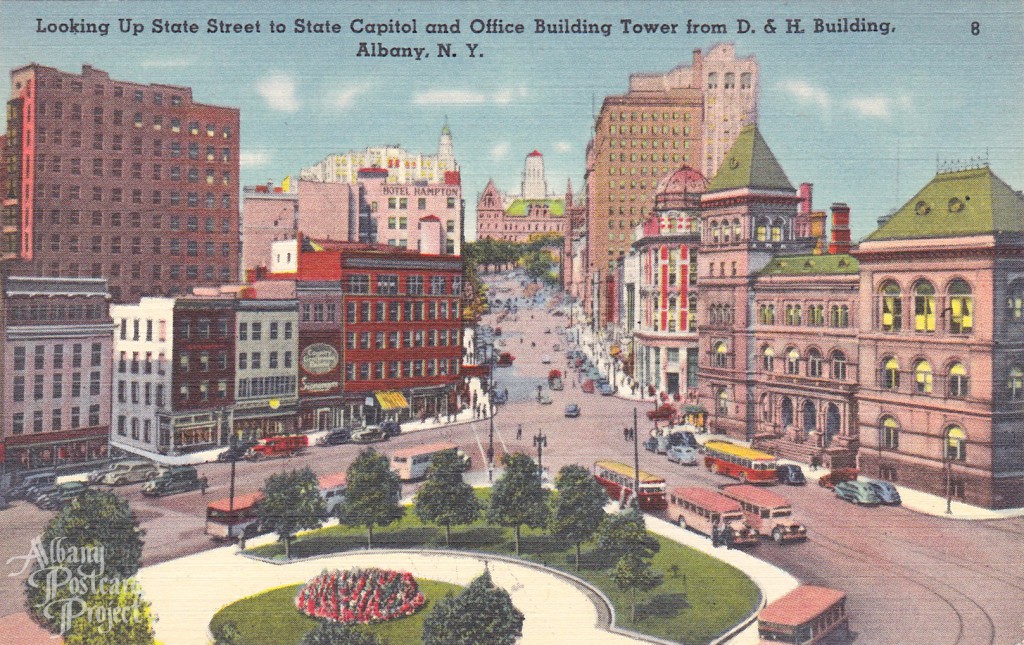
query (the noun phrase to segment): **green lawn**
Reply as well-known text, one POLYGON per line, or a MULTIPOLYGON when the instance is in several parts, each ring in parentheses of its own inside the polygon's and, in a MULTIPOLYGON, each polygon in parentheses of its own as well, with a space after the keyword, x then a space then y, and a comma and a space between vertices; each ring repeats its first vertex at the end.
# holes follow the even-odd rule
MULTIPOLYGON (((663 584, 648 594, 638 595, 637 623, 630 623, 630 596, 617 589, 609 574, 615 563, 597 549, 595 544, 584 544, 580 572, 574 570, 574 548, 540 530, 523 529, 520 557, 565 570, 597 586, 615 606, 617 624, 640 632, 686 643, 706 643, 738 623, 752 611, 760 600, 759 590, 753 582, 740 571, 707 555, 656 535, 661 547, 653 560, 653 568, 665 575, 663 584)), ((444 528, 422 524, 409 507, 403 518, 390 527, 374 529, 374 548, 444 548, 444 528)), ((291 551, 293 558, 366 548, 366 529, 333 526, 311 532, 293 541, 291 551)), ((514 531, 489 525, 481 520, 469 526, 452 529, 451 549, 514 555, 514 531)), ((283 544, 276 543, 250 549, 250 553, 270 558, 283 557, 283 544)), ((478 489, 477 494, 486 506, 490 489, 478 489)))
MULTIPOLYGON (((218 629, 223 623, 234 622, 242 637, 238 645, 292 645, 316 625, 318 621, 301 613, 295 608, 294 600, 302 584, 281 587, 248 597, 226 606, 216 613, 210 623, 211 631, 218 629)), ((423 624, 434 603, 450 593, 456 596, 463 588, 459 586, 425 579, 417 579, 417 584, 427 599, 426 605, 412 616, 358 628, 376 634, 392 645, 402 645, 421 642, 423 624)))

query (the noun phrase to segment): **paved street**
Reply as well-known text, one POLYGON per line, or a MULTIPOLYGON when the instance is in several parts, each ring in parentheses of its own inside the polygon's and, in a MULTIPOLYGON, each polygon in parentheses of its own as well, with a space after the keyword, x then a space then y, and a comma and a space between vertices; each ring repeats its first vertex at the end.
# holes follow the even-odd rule
MULTIPOLYGON (((981 643, 1002 644, 1024 640, 1021 609, 1024 605, 1024 566, 1019 549, 1024 540, 1024 519, 967 522, 921 514, 902 508, 862 508, 837 500, 830 492, 812 484, 806 487, 777 487, 773 490, 792 499, 796 516, 808 526, 808 542, 781 546, 769 542, 758 545, 752 554, 789 572, 802 582, 838 588, 849 593, 848 610, 856 643, 949 645, 981 643), (898 609, 901 621, 891 620, 898 609)), ((565 391, 549 392, 554 404, 541 406, 536 400, 537 390, 552 367, 566 372, 565 340, 554 332, 569 319, 549 315, 544 307, 520 307, 518 316, 502 320, 501 349, 517 356, 513 367, 496 369, 497 390, 509 390, 509 404, 497 407, 495 449, 499 457, 507 450, 536 454, 530 438, 540 431, 548 437, 542 460, 551 473, 567 463, 590 465, 599 458, 632 461, 633 445, 623 440, 623 426, 632 425, 634 407, 639 410, 641 440, 652 428, 644 413, 654 405, 583 393, 567 379, 565 391), (562 411, 569 402, 582 406, 580 418, 565 419, 562 411), (540 363, 544 353, 554 359, 551 365, 540 363), (523 424, 523 438, 516 440, 516 426, 523 424), (554 343, 562 344, 562 351, 552 351, 554 343)), ((204 498, 198 492, 157 499, 142 498, 138 485, 117 490, 131 501, 147 532, 143 563, 150 565, 217 546, 203 532, 205 503, 228 495, 229 464, 211 464, 199 467, 212 483, 204 498)), ((320 474, 344 470, 360 448, 353 445, 310 449, 301 457, 237 464, 237 493, 256 491, 269 473, 307 465, 320 474)), ((473 456, 474 477, 482 477, 488 429, 486 419, 469 424, 410 433, 375 447, 382 450, 442 440, 452 440, 473 456)), ((640 449, 640 467, 666 477, 668 484, 717 486, 735 482, 699 468, 678 465, 640 449)), ((49 515, 21 503, 0 516, 17 536, 4 540, 6 560, 43 527, 49 515)), ((19 580, 3 577, 0 616, 21 610, 19 580)), ((518 281, 493 280, 492 296, 504 299, 516 292, 501 292, 500 288, 519 288, 518 281)), ((489 315, 482 323, 496 325, 496 315, 489 315)))

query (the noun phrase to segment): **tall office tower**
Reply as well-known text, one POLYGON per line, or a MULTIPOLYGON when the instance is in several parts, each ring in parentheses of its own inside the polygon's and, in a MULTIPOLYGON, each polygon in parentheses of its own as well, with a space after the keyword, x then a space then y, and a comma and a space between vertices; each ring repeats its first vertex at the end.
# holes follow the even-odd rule
POLYGON ((133 302, 146 295, 168 295, 187 292, 193 287, 237 280, 239 261, 239 109, 194 103, 190 87, 114 81, 106 72, 84 65, 79 75, 33 63, 13 70, 2 168, 4 192, 0 251, 12 274, 52 277, 106 278, 114 302, 133 302))
MULTIPOLYGON (((630 248, 632 228, 645 220, 652 210, 655 190, 659 180, 684 164, 699 168, 706 177, 712 178, 743 125, 756 121, 758 64, 753 56, 737 59, 732 44, 717 44, 706 55, 699 49, 694 51, 692 65, 678 67, 666 73, 630 75, 628 93, 606 97, 595 123, 595 131, 592 143, 594 164, 591 179, 593 197, 588 208, 588 282, 607 281, 617 262, 630 248)), ((602 309, 600 318, 607 321, 607 312, 602 309)))

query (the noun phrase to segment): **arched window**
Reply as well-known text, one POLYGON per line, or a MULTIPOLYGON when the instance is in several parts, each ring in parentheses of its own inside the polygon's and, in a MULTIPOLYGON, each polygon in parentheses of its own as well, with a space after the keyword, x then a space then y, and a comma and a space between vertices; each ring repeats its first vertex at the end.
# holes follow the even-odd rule
POLYGON ((783 397, 781 401, 781 418, 782 426, 784 429, 792 426, 794 418, 794 410, 792 400, 788 397, 783 397))
POLYGON ((715 367, 721 367, 723 368, 727 366, 727 362, 728 348, 725 342, 720 341, 715 344, 713 350, 713 362, 715 367))
POLYGON ((926 360, 920 360, 915 364, 914 369, 915 386, 918 393, 931 393, 933 388, 933 373, 930 363, 926 360))
POLYGON ((882 384, 885 389, 894 390, 899 389, 900 383, 900 368, 898 360, 893 356, 883 361, 882 378, 882 384))
POLYGON ((1011 322, 1020 322, 1024 321, 1024 281, 1017 281, 1009 285, 1007 300, 1007 315, 1011 322))
POLYGON ((718 76, 716 72, 712 72, 708 74, 708 89, 716 89, 718 85, 718 76))
POLYGON ((948 392, 949 396, 956 398, 966 397, 969 392, 969 381, 966 369, 962 363, 956 362, 951 365, 949 369, 948 380, 948 392))
POLYGON ((915 332, 935 332, 935 290, 931 283, 925 281, 921 281, 914 285, 914 308, 915 312, 914 325, 915 332))
POLYGON ((723 415, 727 415, 729 411, 729 403, 727 390, 724 386, 718 389, 716 396, 716 405, 718 413, 723 415))
POLYGON ((973 301, 971 288, 965 281, 957 279, 950 283, 947 291, 948 295, 948 307, 951 332, 957 334, 966 334, 971 332, 973 328, 973 301))
POLYGON ((755 237, 756 241, 763 242, 767 241, 768 228, 767 221, 762 219, 758 219, 755 226, 755 237))
POLYGON ((724 73, 724 89, 735 89, 735 74, 731 72, 724 73))
POLYGON ((880 310, 879 314, 881 329, 884 331, 899 331, 902 326, 902 306, 901 291, 899 285, 894 282, 885 282, 880 289, 880 310))
POLYGON ((739 219, 734 219, 732 223, 732 232, 734 241, 739 242, 742 237, 742 233, 740 221, 739 219))
POLYGON ((786 360, 786 373, 792 375, 797 375, 799 372, 799 351, 795 348, 791 348, 787 351, 786 360))
POLYGON ((763 356, 763 369, 767 372, 772 372, 774 369, 774 361, 775 353, 773 347, 766 346, 763 350, 762 354, 763 356))
POLYGON ((847 377, 847 362, 844 352, 837 351, 832 354, 831 365, 831 376, 833 380, 845 381, 847 377))
POLYGON ((815 349, 811 349, 808 353, 808 366, 807 368, 808 376, 815 378, 819 378, 822 376, 823 368, 822 356, 819 351, 815 349))
POLYGON ((771 228, 771 241, 775 242, 779 242, 783 240, 783 221, 780 219, 773 222, 771 228))
POLYGON ((803 426, 804 434, 807 435, 817 430, 816 421, 816 409, 814 404, 811 400, 806 400, 803 405, 802 415, 803 417, 803 426))
POLYGON ((730 226, 728 221, 724 221, 722 225, 722 242, 726 244, 730 243, 731 239, 731 231, 730 226))
POLYGON ((879 429, 880 437, 880 447, 882 448, 895 450, 899 448, 899 425, 895 418, 888 416, 882 418, 879 429))
POLYGON ((712 242, 716 244, 720 242, 721 232, 717 222, 711 222, 711 230, 712 242))
POLYGON ((766 316, 765 320, 766 324, 772 325, 775 324, 775 315, 774 304, 768 304, 766 310, 766 316))
POLYGON ((772 401, 771 397, 767 392, 761 396, 760 405, 763 421, 770 421, 772 417, 772 401))
POLYGON ((1015 366, 1010 369, 1007 387, 1008 386, 1009 397, 1012 401, 1024 398, 1024 370, 1015 366))
POLYGON ((752 85, 752 74, 749 72, 744 72, 740 74, 740 89, 750 89, 752 85))
POLYGON ((945 455, 946 459, 953 461, 962 461, 966 460, 967 446, 967 438, 963 429, 956 425, 952 425, 946 431, 946 450, 945 455))

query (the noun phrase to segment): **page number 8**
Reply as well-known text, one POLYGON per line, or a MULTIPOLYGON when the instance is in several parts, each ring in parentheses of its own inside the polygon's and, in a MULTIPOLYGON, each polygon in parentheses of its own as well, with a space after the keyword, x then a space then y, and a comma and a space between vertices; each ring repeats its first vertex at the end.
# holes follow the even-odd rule
POLYGON ((980 35, 980 22, 975 21, 971 23, 971 34, 975 36, 980 35))

